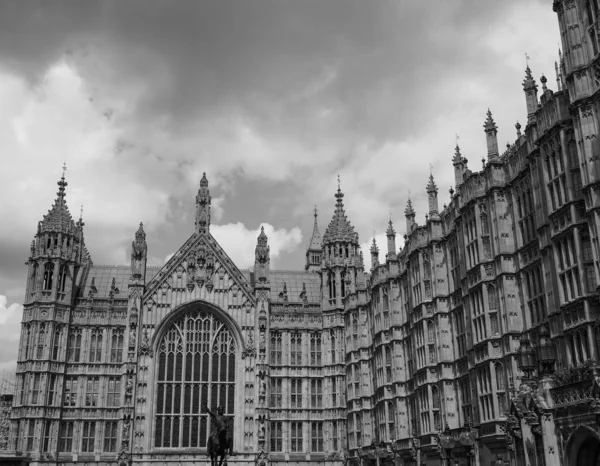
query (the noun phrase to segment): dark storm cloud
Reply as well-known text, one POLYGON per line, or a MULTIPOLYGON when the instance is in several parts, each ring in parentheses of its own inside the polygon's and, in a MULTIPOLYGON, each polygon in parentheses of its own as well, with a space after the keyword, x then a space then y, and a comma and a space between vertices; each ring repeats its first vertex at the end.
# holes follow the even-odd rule
POLYGON ((461 72, 462 63, 467 60, 473 73, 495 60, 480 47, 478 39, 512 3, 507 1, 413 2, 350 0, 192 1, 31 1, 13 0, 0 4, 0 60, 36 81, 49 64, 68 51, 76 61, 85 62, 89 44, 96 42, 109 49, 110 63, 120 81, 143 78, 150 88, 137 111, 141 120, 167 115, 173 132, 185 132, 194 121, 220 114, 234 113, 243 117, 262 134, 290 133, 310 146, 311 140, 339 138, 384 140, 417 133, 428 117, 427 111, 413 112, 416 107, 434 110, 436 104, 427 97, 439 89, 448 73, 461 72), (169 83, 155 81, 153 71, 159 62, 168 71, 169 83), (326 110, 330 118, 316 118, 326 110))

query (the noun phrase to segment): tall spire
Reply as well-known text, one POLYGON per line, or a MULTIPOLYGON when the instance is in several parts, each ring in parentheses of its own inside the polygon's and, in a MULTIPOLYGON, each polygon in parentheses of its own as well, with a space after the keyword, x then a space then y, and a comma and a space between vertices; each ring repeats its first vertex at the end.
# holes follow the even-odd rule
POLYGON ((317 208, 315 205, 314 210, 314 222, 312 235, 306 252, 306 259, 305 270, 312 271, 316 271, 320 269, 321 258, 322 250, 322 238, 318 226, 317 212, 317 208))
POLYGON ((66 161, 63 165, 63 170, 61 179, 58 182, 59 190, 57 193, 58 198, 61 202, 64 200, 65 196, 65 188, 68 184, 65 180, 65 176, 67 167, 66 166, 66 161))
POLYGON ((195 223, 197 232, 203 234, 209 233, 210 221, 211 198, 208 186, 208 182, 205 171, 200 181, 200 185, 196 199, 196 219, 195 223))
POLYGON ((38 228, 39 232, 46 231, 68 233, 75 231, 75 223, 70 213, 66 203, 66 191, 65 189, 68 184, 65 179, 66 168, 66 164, 64 164, 61 178, 57 183, 59 188, 57 193, 57 197, 52 207, 43 218, 41 224, 38 228))

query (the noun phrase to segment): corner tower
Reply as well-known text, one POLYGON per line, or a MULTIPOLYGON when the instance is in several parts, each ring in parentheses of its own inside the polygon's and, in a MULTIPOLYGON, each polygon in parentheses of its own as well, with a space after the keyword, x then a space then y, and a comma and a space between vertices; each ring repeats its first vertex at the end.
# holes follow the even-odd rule
POLYGON ((58 187, 57 197, 52 207, 38 224, 35 236, 32 242, 28 262, 28 273, 16 377, 16 396, 13 404, 13 433, 27 433, 29 439, 27 449, 33 459, 39 458, 42 451, 55 451, 55 441, 59 434, 61 403, 58 393, 63 384, 70 317, 84 270, 92 265, 84 243, 82 218, 77 223, 73 220, 66 203, 65 165, 58 187), (27 418, 14 415, 20 412, 32 412, 27 418), (49 405, 48 409, 39 409, 42 404, 49 405))

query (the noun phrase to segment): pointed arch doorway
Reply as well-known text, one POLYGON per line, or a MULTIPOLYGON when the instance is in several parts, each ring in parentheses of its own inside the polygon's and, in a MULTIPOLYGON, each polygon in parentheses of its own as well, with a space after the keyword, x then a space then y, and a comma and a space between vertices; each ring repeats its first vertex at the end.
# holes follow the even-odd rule
POLYGON ((590 428, 585 426, 579 426, 571 435, 567 443, 566 453, 568 466, 600 466, 600 437, 597 432, 590 428))

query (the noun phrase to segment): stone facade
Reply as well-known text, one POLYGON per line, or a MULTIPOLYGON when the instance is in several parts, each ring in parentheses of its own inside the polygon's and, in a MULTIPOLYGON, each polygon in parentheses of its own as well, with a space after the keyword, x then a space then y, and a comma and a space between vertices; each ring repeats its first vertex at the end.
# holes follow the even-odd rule
POLYGON ((130 266, 95 266, 85 246, 83 220, 74 221, 67 207, 64 175, 54 205, 40 223, 31 246, 11 429, 6 449, 36 464, 54 463, 137 464, 190 464, 205 460, 210 424, 202 405, 221 406, 229 418, 234 451, 229 464, 436 464, 449 455, 460 464, 571 465, 595 464, 600 439, 599 303, 600 157, 598 138, 600 81, 596 1, 555 1, 565 52, 557 64, 557 91, 550 91, 543 76, 541 93, 528 66, 523 84, 528 119, 523 132, 517 122, 517 139, 500 153, 493 114, 488 110, 484 125, 487 151, 481 171, 472 171, 457 145, 451 159, 456 183, 442 209, 433 175, 427 183, 428 209, 425 225, 418 225, 409 199, 403 248, 396 248, 396 232, 390 220, 387 229, 387 253, 382 261, 374 239, 370 250, 372 269, 366 274, 357 234, 345 214, 342 191, 338 185, 334 215, 322 237, 316 219, 303 271, 271 270, 268 240, 263 230, 258 237, 253 270, 239 270, 210 234, 211 199, 206 176, 201 179, 196 202, 195 231, 163 268, 147 266, 146 236, 141 223, 133 238, 130 266), (557 360, 538 359, 534 369, 522 373, 521 358, 532 340, 539 350, 549 340, 557 351, 557 360), (454 448, 445 450, 438 434, 447 427, 454 448))

